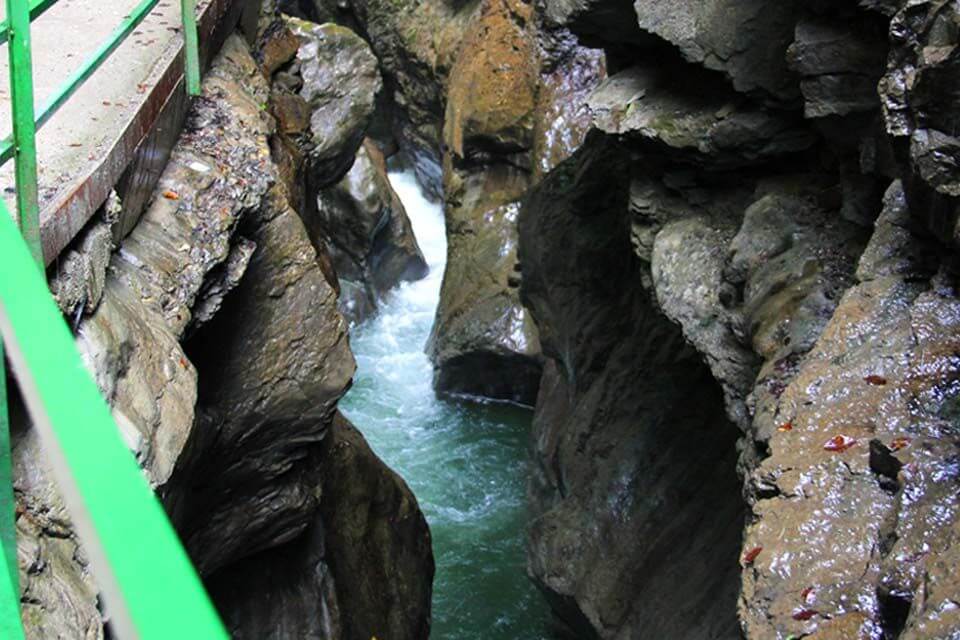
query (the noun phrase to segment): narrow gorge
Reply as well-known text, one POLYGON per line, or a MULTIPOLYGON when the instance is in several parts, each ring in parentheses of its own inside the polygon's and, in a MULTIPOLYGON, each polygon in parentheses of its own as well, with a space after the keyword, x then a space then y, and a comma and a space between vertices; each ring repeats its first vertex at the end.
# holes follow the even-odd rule
MULTIPOLYGON (((48 270, 49 287, 124 438, 174 525, 231 637, 252 640, 800 640, 960 639, 960 4, 946 0, 242 0, 236 28, 213 59, 153 194, 142 208, 123 184, 48 270)), ((112 639, 111 620, 71 517, 44 461, 39 439, 11 383, 11 418, 22 619, 29 639, 112 639)))

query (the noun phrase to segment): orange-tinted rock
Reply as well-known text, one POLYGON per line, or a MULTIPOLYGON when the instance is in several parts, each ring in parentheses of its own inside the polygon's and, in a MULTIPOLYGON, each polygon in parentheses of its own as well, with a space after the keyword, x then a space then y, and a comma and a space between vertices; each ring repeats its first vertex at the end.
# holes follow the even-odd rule
POLYGON ((537 49, 530 23, 532 7, 517 0, 486 0, 481 15, 465 36, 461 52, 451 72, 443 140, 456 155, 465 158, 472 150, 510 152, 531 148, 538 84, 537 49))

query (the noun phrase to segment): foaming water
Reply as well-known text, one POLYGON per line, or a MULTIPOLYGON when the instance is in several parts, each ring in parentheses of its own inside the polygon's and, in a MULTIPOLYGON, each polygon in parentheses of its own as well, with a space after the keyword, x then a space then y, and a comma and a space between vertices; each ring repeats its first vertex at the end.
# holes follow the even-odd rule
POLYGON ((526 445, 531 416, 530 411, 511 406, 456 403, 437 399, 432 388, 432 366, 424 352, 438 301, 447 250, 442 209, 424 198, 412 171, 390 172, 390 180, 404 204, 431 271, 426 279, 398 287, 375 318, 354 329, 351 343, 359 366, 353 387, 340 405, 345 415, 363 432, 374 451, 406 480, 418 498, 431 527, 437 570, 434 586, 432 638, 447 640, 534 640, 546 637, 545 603, 525 576, 523 537, 525 514, 526 445))

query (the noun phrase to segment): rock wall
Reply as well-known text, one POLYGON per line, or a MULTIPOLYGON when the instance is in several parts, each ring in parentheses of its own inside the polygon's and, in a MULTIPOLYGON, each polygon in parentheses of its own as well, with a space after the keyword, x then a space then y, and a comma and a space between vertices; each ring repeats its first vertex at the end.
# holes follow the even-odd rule
POLYGON ((950 638, 958 632, 952 534, 957 525, 955 383, 956 223, 954 98, 958 11, 951 3, 643 2, 545 0, 541 8, 549 21, 571 28, 584 42, 605 47, 613 73, 587 100, 594 121, 588 144, 527 193, 519 210, 522 298, 536 320, 547 361, 535 419, 529 572, 575 637, 950 638))
MULTIPOLYGON (((128 442, 168 510, 233 635, 238 638, 423 638, 429 631, 433 565, 429 531, 412 493, 367 447, 361 435, 336 412, 336 403, 349 387, 355 369, 344 318, 338 309, 339 284, 332 257, 308 230, 317 213, 304 205, 347 175, 364 138, 372 109, 330 129, 330 113, 355 113, 354 104, 374 103, 380 77, 363 42, 345 28, 329 33, 316 25, 300 24, 311 36, 298 38, 266 2, 252 49, 240 36, 231 36, 208 72, 150 206, 133 231, 114 248, 110 231, 117 217, 108 211, 76 243, 51 285, 63 309, 77 320, 77 343, 128 442), (336 80, 343 75, 358 80, 347 92, 336 80), (315 51, 319 45, 340 55, 332 62, 315 51), (288 88, 291 82, 306 88, 299 95, 288 88)), ((70 519, 41 462, 43 457, 27 418, 14 414, 14 448, 23 616, 28 638, 103 638, 106 632, 98 594, 70 519)), ((369 213, 398 220, 372 259, 391 262, 398 251, 419 258, 402 211, 369 213)), ((386 289, 399 267, 362 273, 386 289)))

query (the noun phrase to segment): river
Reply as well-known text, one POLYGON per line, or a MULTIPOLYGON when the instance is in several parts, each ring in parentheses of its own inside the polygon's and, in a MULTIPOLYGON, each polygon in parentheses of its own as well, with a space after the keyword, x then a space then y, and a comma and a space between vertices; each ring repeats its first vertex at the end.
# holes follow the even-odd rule
POLYGON ((435 315, 446 257, 446 240, 441 206, 425 199, 411 171, 391 171, 390 180, 404 204, 431 271, 427 278, 397 288, 377 316, 353 329, 352 346, 359 366, 353 387, 340 404, 341 410, 363 433, 376 453, 405 479, 417 497, 431 527, 437 570, 434 586, 432 639, 438 640, 537 640, 546 637, 546 605, 525 575, 524 538, 527 441, 532 412, 515 406, 446 401, 437 398, 432 389, 432 368, 424 350, 435 315))

